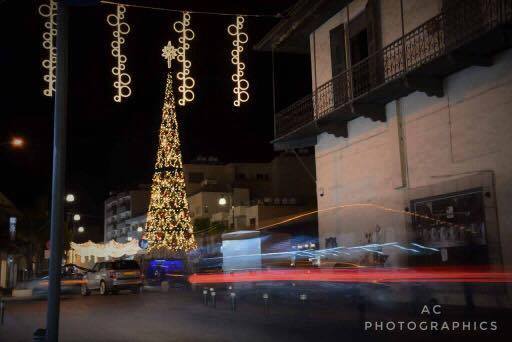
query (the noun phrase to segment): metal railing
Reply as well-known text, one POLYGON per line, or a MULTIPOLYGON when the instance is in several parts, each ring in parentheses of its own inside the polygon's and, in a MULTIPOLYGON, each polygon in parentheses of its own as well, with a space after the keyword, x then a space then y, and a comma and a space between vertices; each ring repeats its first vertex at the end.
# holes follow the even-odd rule
POLYGON ((395 79, 399 78, 439 57, 444 55, 502 24, 510 24, 512 20, 512 0, 467 0, 453 2, 442 12, 380 50, 364 59, 317 88, 313 93, 287 107, 276 114, 276 138, 289 133, 310 122, 320 118, 356 99, 363 97, 371 91, 395 79))

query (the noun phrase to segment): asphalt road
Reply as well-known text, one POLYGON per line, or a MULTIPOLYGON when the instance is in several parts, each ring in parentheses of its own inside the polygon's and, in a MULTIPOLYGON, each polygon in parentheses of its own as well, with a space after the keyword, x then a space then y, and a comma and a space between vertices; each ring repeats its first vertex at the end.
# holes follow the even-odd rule
MULTIPOLYGON (((261 300, 239 300, 236 313, 231 311, 229 298, 225 293, 219 292, 216 308, 202 304, 201 292, 193 292, 183 289, 171 289, 169 293, 147 292, 137 295, 127 292, 103 297, 97 294, 86 297, 75 295, 63 297, 61 304, 60 341, 380 341, 384 340, 389 341, 456 341, 464 337, 465 341, 492 337, 494 342, 510 338, 507 328, 507 322, 500 321, 499 332, 468 333, 463 336, 455 333, 424 332, 404 333, 365 332, 356 306, 326 301, 322 305, 294 303, 282 304, 274 302, 266 309, 261 300)), ((31 301, 7 302, 4 325, 0 327, 0 341, 30 341, 35 330, 45 325, 46 300, 29 300, 31 301)), ((401 320, 400 310, 389 312, 369 309, 365 319, 386 319, 401 320)), ((444 317, 448 320, 475 319, 459 313, 453 317, 444 317)), ((502 320, 505 315, 494 313, 492 317, 502 320)), ((419 318, 413 315, 413 319, 419 318)))

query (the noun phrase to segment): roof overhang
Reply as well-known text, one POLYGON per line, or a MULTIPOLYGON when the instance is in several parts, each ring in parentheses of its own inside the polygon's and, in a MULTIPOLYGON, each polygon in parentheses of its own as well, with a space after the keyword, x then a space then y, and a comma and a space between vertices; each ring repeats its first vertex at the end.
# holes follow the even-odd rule
POLYGON ((326 21, 346 6, 352 0, 299 0, 296 4, 289 9, 283 19, 282 19, 254 46, 255 50, 262 51, 275 51, 293 53, 307 53, 309 50, 309 35, 326 21))

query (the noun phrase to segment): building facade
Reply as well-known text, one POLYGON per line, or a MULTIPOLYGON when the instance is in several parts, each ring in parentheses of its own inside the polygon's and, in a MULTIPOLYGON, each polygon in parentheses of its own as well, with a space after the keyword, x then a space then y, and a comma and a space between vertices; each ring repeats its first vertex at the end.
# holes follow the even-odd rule
POLYGON ((511 32, 506 30, 512 22, 512 0, 433 0, 400 0, 312 1, 304 0, 298 2, 281 21, 256 46, 261 50, 308 53, 311 63, 312 94, 275 113, 276 136, 273 142, 277 151, 314 146, 317 183, 319 241, 322 248, 396 242, 405 244, 413 242, 439 251, 428 256, 416 257, 391 246, 382 248, 387 265, 451 265, 470 264, 512 265, 511 235, 512 215, 507 208, 512 198, 512 73, 511 32))
POLYGON ((273 217, 277 217, 306 208, 316 208, 316 203, 314 173, 314 157, 304 149, 301 154, 282 153, 267 163, 232 163, 224 165, 199 165, 188 164, 184 165, 189 205, 192 219, 207 219, 213 222, 223 222, 229 227, 236 230, 243 229, 253 229, 258 227, 260 218, 264 220, 273 217))
POLYGON ((140 220, 140 216, 146 214, 148 209, 150 192, 149 187, 145 186, 141 186, 137 189, 116 193, 111 193, 111 196, 105 201, 104 222, 104 243, 113 239, 118 242, 125 242, 130 241, 128 237, 132 237, 133 233, 137 232, 137 228, 140 220))

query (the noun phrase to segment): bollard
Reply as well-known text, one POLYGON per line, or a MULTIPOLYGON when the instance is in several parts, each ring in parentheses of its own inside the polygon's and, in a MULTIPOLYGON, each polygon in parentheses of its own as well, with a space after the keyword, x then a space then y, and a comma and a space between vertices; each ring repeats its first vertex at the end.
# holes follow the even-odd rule
POLYGON ((46 329, 40 328, 34 332, 32 341, 46 341, 46 329))
POLYGON ((299 298, 302 304, 305 304, 307 299, 307 294, 303 293, 299 295, 299 298))
POLYGON ((231 292, 230 294, 231 302, 231 307, 233 312, 237 311, 236 310, 236 294, 235 292, 231 292))
POLYGON ((208 305, 208 298, 207 296, 208 292, 207 288, 204 288, 203 291, 203 303, 204 305, 208 305))
POLYGON ((211 295, 212 303, 213 308, 216 308, 216 293, 215 291, 211 291, 211 295))
POLYGON ((4 323, 5 304, 4 300, 0 300, 0 325, 3 325, 4 323))
POLYGON ((40 328, 36 330, 32 336, 32 341, 46 341, 46 329, 44 329, 40 328))
MULTIPOLYGON (((214 288, 209 288, 210 294, 211 296, 211 293, 215 292, 214 288)), ((212 296, 209 297, 212 298, 212 296)))
POLYGON ((265 314, 268 314, 268 303, 269 297, 268 293, 264 293, 262 296, 262 297, 264 301, 264 306, 265 314))

